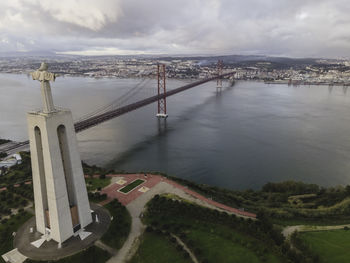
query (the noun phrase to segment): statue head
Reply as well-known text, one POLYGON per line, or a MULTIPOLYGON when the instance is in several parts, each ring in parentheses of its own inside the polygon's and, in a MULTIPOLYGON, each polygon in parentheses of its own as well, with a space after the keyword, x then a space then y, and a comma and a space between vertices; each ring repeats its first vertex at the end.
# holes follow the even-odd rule
POLYGON ((39 67, 38 71, 47 71, 48 69, 48 64, 44 62, 42 62, 40 68, 39 67))

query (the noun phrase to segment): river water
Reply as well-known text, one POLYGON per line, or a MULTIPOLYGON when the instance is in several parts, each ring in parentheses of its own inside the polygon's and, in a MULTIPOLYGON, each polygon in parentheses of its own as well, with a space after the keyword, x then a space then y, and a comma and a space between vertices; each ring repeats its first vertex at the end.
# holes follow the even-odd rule
MULTIPOLYGON (((169 119, 159 121, 156 117, 156 104, 150 105, 107 122, 78 134, 79 148, 83 160, 89 163, 126 171, 159 171, 198 182, 234 189, 258 188, 270 181, 296 180, 328 186, 350 184, 350 95, 344 87, 308 86, 267 85, 257 82, 237 82, 234 87, 229 87, 226 82, 220 94, 216 93, 216 82, 211 82, 173 96, 168 99, 169 119)), ((142 90, 125 103, 156 94, 156 80, 150 80, 140 83, 140 79, 97 79, 78 77, 60 77, 52 85, 55 104, 72 110, 75 121, 84 115, 112 102, 137 85, 144 86, 142 90)), ((41 107, 39 83, 30 79, 26 75, 0 74, 0 137, 19 141, 27 139, 25 111, 41 107)), ((191 81, 168 80, 167 85, 170 89, 189 83, 191 81)))

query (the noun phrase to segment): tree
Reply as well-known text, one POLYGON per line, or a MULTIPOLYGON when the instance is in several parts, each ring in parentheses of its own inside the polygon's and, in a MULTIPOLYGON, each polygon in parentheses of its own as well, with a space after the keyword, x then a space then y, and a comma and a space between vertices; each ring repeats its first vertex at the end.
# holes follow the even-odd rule
POLYGON ((349 196, 350 196, 350 185, 348 185, 345 187, 346 195, 349 196))

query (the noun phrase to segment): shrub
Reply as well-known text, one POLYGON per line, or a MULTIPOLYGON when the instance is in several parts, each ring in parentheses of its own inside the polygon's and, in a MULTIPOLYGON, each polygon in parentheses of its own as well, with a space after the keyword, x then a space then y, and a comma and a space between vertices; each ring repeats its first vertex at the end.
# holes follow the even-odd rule
POLYGON ((163 224, 165 225, 162 225, 162 229, 165 230, 167 230, 171 227, 167 224, 163 224))
POLYGON ((190 254, 188 252, 184 250, 183 254, 184 258, 189 258, 190 256, 190 254))
POLYGON ((194 253, 199 256, 203 253, 202 252, 200 248, 196 247, 194 250, 194 253))
POLYGON ((146 227, 146 232, 153 232, 154 231, 153 227, 149 226, 146 227))
POLYGON ((151 224, 153 227, 156 227, 160 224, 156 221, 152 221, 151 224))
POLYGON ((187 245, 189 248, 193 248, 194 246, 194 241, 190 239, 189 239, 187 243, 187 245))
POLYGON ((181 233, 180 236, 181 239, 185 240, 187 237, 186 233, 181 233))
POLYGON ((182 246, 178 244, 176 247, 177 250, 179 251, 183 250, 183 247, 182 246))

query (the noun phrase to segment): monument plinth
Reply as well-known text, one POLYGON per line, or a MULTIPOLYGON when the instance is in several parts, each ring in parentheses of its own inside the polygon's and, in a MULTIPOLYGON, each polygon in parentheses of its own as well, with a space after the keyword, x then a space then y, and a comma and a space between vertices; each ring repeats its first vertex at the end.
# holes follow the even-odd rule
POLYGON ((92 223, 92 217, 80 157, 78 150, 75 130, 72 115, 70 111, 66 109, 55 109, 51 92, 50 81, 55 81, 56 75, 47 71, 48 67, 46 63, 42 63, 41 67, 36 71, 31 73, 33 80, 40 80, 42 99, 43 97, 43 109, 35 112, 29 112, 27 115, 32 165, 35 211, 36 227, 38 232, 46 235, 60 244, 73 236, 76 231, 83 228, 92 223))

